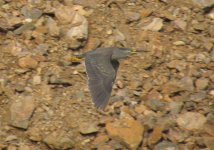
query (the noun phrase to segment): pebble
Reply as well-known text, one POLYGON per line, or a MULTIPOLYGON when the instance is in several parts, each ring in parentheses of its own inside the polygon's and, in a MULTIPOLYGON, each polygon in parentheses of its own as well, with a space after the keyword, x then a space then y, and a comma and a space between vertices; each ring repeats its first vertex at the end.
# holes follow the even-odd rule
POLYGON ((176 101, 172 101, 174 102, 170 102, 169 105, 169 109, 171 114, 176 114, 180 113, 184 104, 182 103, 184 102, 176 101))
POLYGON ((21 9, 21 12, 26 18, 37 19, 41 17, 42 15, 42 11, 40 9, 34 8, 29 8, 25 6, 21 9))
POLYGON ((214 137, 203 137, 204 142, 205 144, 209 149, 210 150, 214 150, 214 137))
POLYGON ((127 20, 127 22, 132 22, 140 20, 141 16, 139 13, 133 12, 127 12, 126 14, 127 20))
POLYGON ((48 18, 47 21, 46 25, 48 29, 48 33, 52 36, 54 37, 58 37, 60 34, 60 29, 57 24, 55 20, 51 18, 48 18))
POLYGON ((144 18, 150 16, 152 14, 152 10, 148 9, 143 9, 141 12, 141 17, 144 18))
POLYGON ((171 142, 165 141, 162 142, 158 144, 154 147, 154 150, 179 150, 179 147, 175 144, 171 142))
POLYGON ((186 43, 182 41, 176 41, 172 43, 177 46, 181 46, 186 45, 186 43))
POLYGON ((136 150, 138 146, 141 142, 143 137, 144 129, 141 123, 133 119, 129 118, 124 118, 122 119, 113 121, 115 122, 106 123, 106 129, 110 137, 114 138, 115 139, 126 143, 130 149, 135 150, 136 150))
POLYGON ((171 69, 178 69, 176 70, 181 71, 185 69, 186 69, 187 63, 183 60, 172 60, 171 62, 167 63, 167 67, 171 69))
POLYGON ((35 27, 33 23, 31 21, 30 23, 26 23, 18 28, 13 32, 18 35, 19 35, 26 31, 31 30, 33 30, 35 27))
POLYGON ((151 145, 155 144, 162 138, 162 134, 163 128, 162 126, 155 126, 153 129, 153 131, 148 139, 148 144, 151 145))
POLYGON ((192 0, 192 2, 203 8, 212 6, 214 3, 214 1, 212 0, 192 0))
POLYGON ((196 89, 199 90, 203 90, 207 88, 209 83, 209 80, 206 78, 200 78, 195 81, 196 89))
POLYGON ((81 123, 79 126, 79 130, 81 134, 88 134, 95 133, 99 131, 99 129, 96 123, 92 123, 88 122, 86 123, 81 123))
POLYGON ((160 31, 163 27, 163 20, 159 18, 154 18, 152 22, 151 23, 144 27, 142 28, 145 30, 156 31, 154 32, 160 31))
POLYGON ((193 131, 195 130, 199 130, 203 129, 204 125, 206 121, 206 117, 205 117, 199 113, 195 112, 186 112, 184 113, 179 115, 176 121, 177 121, 178 125, 183 128, 187 130, 193 131))
POLYGON ((41 76, 37 75, 33 77, 33 85, 37 85, 41 84, 41 76))
POLYGON ((47 144, 50 148, 54 149, 58 149, 62 150, 71 149, 74 147, 74 143, 75 143, 73 139, 74 137, 71 138, 69 134, 68 134, 64 131, 59 131, 61 130, 57 131, 51 133, 43 139, 43 142, 47 144))
POLYGON ((179 28, 184 31, 185 31, 187 26, 187 22, 183 21, 185 20, 180 19, 176 19, 174 22, 175 26, 179 28))
POLYGON ((200 102, 206 98, 207 97, 207 93, 205 91, 201 91, 197 93, 195 93, 190 95, 190 100, 196 102, 200 102))
POLYGON ((38 62, 30 56, 24 56, 26 57, 21 57, 18 61, 18 65, 22 68, 30 69, 34 69, 38 66, 38 62))
POLYGON ((12 104, 10 108, 10 114, 11 124, 12 126, 24 129, 27 129, 30 122, 30 119, 33 113, 35 108, 35 104, 34 99, 32 96, 23 96, 21 97, 20 97, 12 103, 12 104))

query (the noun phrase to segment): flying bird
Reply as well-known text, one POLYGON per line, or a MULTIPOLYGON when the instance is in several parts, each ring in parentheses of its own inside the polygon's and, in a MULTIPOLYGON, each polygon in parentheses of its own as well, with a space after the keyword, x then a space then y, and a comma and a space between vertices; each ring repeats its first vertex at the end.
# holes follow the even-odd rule
POLYGON ((111 96, 112 88, 116 78, 117 72, 119 65, 119 61, 117 60, 122 59, 127 57, 132 53, 134 53, 134 51, 128 48, 96 48, 98 49, 85 53, 85 61, 86 71, 88 78, 88 84, 89 88, 92 98, 93 102, 98 109, 103 109, 107 106, 110 96, 111 96))

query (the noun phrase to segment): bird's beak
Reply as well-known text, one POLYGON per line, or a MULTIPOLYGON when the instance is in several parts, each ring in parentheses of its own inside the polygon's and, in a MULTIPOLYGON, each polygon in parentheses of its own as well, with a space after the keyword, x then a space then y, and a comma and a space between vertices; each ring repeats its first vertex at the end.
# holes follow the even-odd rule
POLYGON ((131 49, 131 54, 136 54, 137 53, 136 49, 131 49))

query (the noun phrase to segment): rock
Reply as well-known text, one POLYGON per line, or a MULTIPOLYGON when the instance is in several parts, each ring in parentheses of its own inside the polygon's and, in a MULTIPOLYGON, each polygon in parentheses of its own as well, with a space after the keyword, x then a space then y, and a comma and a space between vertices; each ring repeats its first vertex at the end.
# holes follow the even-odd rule
POLYGON ((141 16, 139 13, 133 12, 127 12, 126 14, 127 20, 127 22, 132 22, 140 20, 141 16))
POLYGON ((51 18, 48 18, 47 21, 46 25, 48 29, 48 33, 52 36, 56 37, 60 35, 60 29, 57 24, 56 21, 51 18))
POLYGON ((176 114, 180 113, 183 106, 184 105, 183 102, 181 102, 177 101, 179 102, 175 101, 174 102, 170 102, 169 105, 169 109, 171 114, 176 114))
POLYGON ((145 105, 154 111, 160 111, 164 110, 164 109, 166 105, 167 104, 158 99, 149 99, 151 100, 147 100, 145 104, 145 105))
POLYGON ((27 129, 30 122, 30 119, 32 115, 35 108, 34 98, 31 96, 25 96, 21 97, 12 103, 11 107, 10 108, 10 113, 11 125, 15 127, 26 129, 27 129))
POLYGON ((34 69, 38 66, 38 62, 30 56, 25 56, 21 58, 18 60, 18 65, 22 68, 30 69, 34 69))
POLYGON ((36 74, 33 78, 33 82, 32 80, 33 85, 37 85, 41 84, 41 76, 37 75, 36 74))
POLYGON ((182 88, 186 90, 186 91, 193 92, 194 90, 194 83, 192 78, 190 77, 184 77, 179 81, 180 83, 182 88))
POLYGON ((204 126, 204 131, 208 134, 212 136, 214 136, 214 120, 213 119, 214 117, 207 117, 207 120, 204 126))
POLYGON ((182 84, 179 82, 175 80, 173 80, 168 82, 162 86, 162 92, 166 94, 172 94, 177 92, 182 91, 184 90, 182 84))
POLYGON ((13 145, 9 145, 7 148, 7 150, 17 150, 17 147, 13 145))
POLYGON ((214 63, 214 47, 211 52, 211 59, 214 63))
POLYGON ((152 22, 146 26, 142 28, 145 30, 156 31, 160 31, 163 27, 163 20, 159 18, 154 18, 152 22))
POLYGON ((122 119, 113 121, 115 122, 106 123, 106 129, 108 133, 111 137, 116 139, 127 144, 130 149, 135 150, 136 150, 138 146, 142 140, 144 131, 144 129, 140 122, 137 121, 133 119, 129 118, 124 118, 122 119))
POLYGON ((74 138, 72 137, 64 131, 56 131, 54 132, 53 132, 46 137, 44 138, 43 142, 47 144, 50 148, 55 149, 65 150, 66 149, 70 149, 74 147, 74 140, 71 140, 74 138))
POLYGON ((173 143, 166 141, 164 141, 158 144, 154 147, 154 150, 179 150, 179 147, 173 143))
POLYGON ((211 37, 214 37, 214 29, 213 31, 214 25, 211 24, 208 29, 208 32, 211 37))
POLYGON ((199 6, 203 8, 208 7, 212 7, 210 6, 214 5, 214 1, 212 0, 192 0, 192 2, 199 6))
POLYGON ((94 145, 97 146, 102 145, 108 141, 109 139, 110 138, 106 135, 98 135, 93 142, 94 145))
POLYGON ((182 46, 186 44, 185 42, 181 41, 176 41, 172 43, 177 46, 182 46))
POLYGON ((187 130, 193 131, 195 130, 199 130, 203 129, 204 125, 206 121, 206 118, 202 115, 200 113, 194 112, 185 112, 187 113, 180 114, 177 119, 178 120, 176 120, 179 126, 187 130))
POLYGON ((84 7, 95 8, 98 3, 98 1, 96 0, 73 0, 73 4, 76 5, 80 5, 84 7))
POLYGON ((187 63, 183 60, 172 60, 171 62, 167 63, 167 67, 171 69, 178 69, 176 70, 181 71, 185 69, 186 69, 187 63))
POLYGON ((205 145, 210 149, 208 150, 213 150, 214 148, 214 137, 203 137, 203 138, 205 145))
POLYGON ((48 81, 49 84, 58 85, 70 86, 73 85, 73 81, 71 79, 62 77, 59 77, 55 75, 54 75, 50 76, 50 77, 48 81))
POLYGON ((99 131, 99 129, 96 123, 94 123, 90 122, 92 123, 88 122, 86 123, 81 123, 79 126, 80 133, 84 134, 88 134, 95 133, 99 131))
POLYGON ((209 80, 206 78, 201 78, 197 79, 195 83, 197 91, 198 90, 203 90, 207 88, 209 83, 209 80))
POLYGON ((195 93, 190 95, 190 100, 196 102, 200 102, 206 98, 207 97, 207 93, 205 91, 201 91, 197 93, 195 93))
POLYGON ((150 16, 152 14, 152 10, 150 9, 143 9, 141 12, 141 17, 144 18, 150 16))
POLYGON ((162 138, 162 134, 163 128, 162 126, 155 126, 155 129, 154 127, 153 131, 148 139, 148 144, 151 145, 155 144, 162 138))
POLYGON ((31 149, 28 145, 23 144, 19 145, 19 146, 18 150, 30 150, 31 149))
POLYGON ((86 40, 88 36, 88 22, 85 17, 81 15, 76 12, 75 12, 74 16, 73 16, 70 29, 65 33, 64 39, 68 44, 69 48, 75 49, 79 47, 84 45, 85 43, 82 41, 86 41, 86 40))
POLYGON ((101 45, 101 41, 97 38, 89 38, 85 47, 87 48, 85 49, 88 49, 93 50, 97 48, 101 45))
POLYGON ((30 127, 32 128, 28 129, 27 133, 30 140, 35 141, 37 142, 42 141, 42 137, 40 129, 36 127, 30 127))
POLYGON ((24 32, 28 30, 33 30, 35 27, 33 23, 31 21, 30 23, 26 23, 15 30, 14 33, 18 35, 23 33, 24 32))
POLYGON ((36 8, 29 8, 26 6, 24 6, 21 10, 22 14, 27 18, 33 19, 37 19, 41 17, 42 15, 42 11, 36 8))
POLYGON ((174 21, 175 26, 180 29, 184 31, 185 31, 187 26, 187 22, 185 22, 185 21, 181 19, 178 19, 174 21))
POLYGON ((6 137, 5 141, 8 142, 19 139, 16 137, 18 136, 12 135, 10 135, 6 137))
POLYGON ((65 25, 63 24, 68 24, 72 23, 73 20, 76 13, 76 12, 71 9, 71 7, 66 6, 62 6, 62 5, 58 7, 55 11, 55 15, 58 20, 60 24, 65 25))

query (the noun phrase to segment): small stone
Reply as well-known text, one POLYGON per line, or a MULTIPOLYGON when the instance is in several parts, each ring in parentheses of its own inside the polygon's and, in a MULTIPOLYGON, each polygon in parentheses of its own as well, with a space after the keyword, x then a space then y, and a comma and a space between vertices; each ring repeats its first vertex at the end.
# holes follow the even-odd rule
POLYGON ((18 149, 19 150, 30 150, 31 149, 28 145, 22 144, 21 144, 18 149))
POLYGON ((156 144, 162 137, 162 135, 163 127, 161 126, 156 126, 153 130, 153 131, 148 139, 149 146, 150 145, 156 144))
POLYGON ((142 28, 145 30, 147 30, 156 31, 156 32, 161 30, 163 27, 163 20, 159 18, 154 18, 152 22, 146 26, 142 28))
POLYGON ((214 96, 214 90, 212 90, 208 93, 213 96, 214 96))
POLYGON ((184 31, 185 30, 186 30, 187 23, 183 20, 182 19, 178 19, 174 21, 176 27, 177 27, 184 31))
POLYGON ((164 141, 158 144, 154 147, 154 150, 179 150, 179 147, 173 143, 172 142, 164 141))
POLYGON ((36 8, 29 8, 25 6, 21 9, 22 14, 27 18, 36 19, 37 19, 42 16, 42 11, 36 8))
POLYGON ((203 31, 205 28, 203 24, 194 24, 193 27, 196 31, 203 31))
POLYGON ((85 134, 89 134, 98 132, 99 129, 96 123, 92 123, 86 122, 88 123, 81 123, 79 126, 80 133, 85 134))
POLYGON ((17 147, 13 145, 9 145, 7 148, 7 150, 17 150, 17 147))
POLYGON ((33 77, 33 83, 34 85, 38 85, 41 84, 41 76, 37 75, 33 77))
POLYGON ((178 125, 183 128, 189 130, 193 131, 195 130, 199 130, 203 129, 204 125, 206 121, 206 118, 202 115, 200 113, 194 112, 185 112, 187 113, 180 114, 176 121, 177 121, 178 125))
POLYGON ((139 113, 137 114, 141 114, 146 110, 147 110, 146 106, 142 105, 140 105, 135 108, 135 112, 139 113))
POLYGON ((202 92, 195 93, 190 95, 190 100, 196 102, 200 102, 206 98, 207 97, 207 93, 204 91, 200 91, 202 92))
POLYGON ((12 126, 20 128, 27 129, 29 124, 29 121, 32 115, 35 108, 34 99, 32 96, 24 96, 26 97, 21 97, 17 100, 13 102, 10 108, 10 110, 11 116, 10 114, 11 124, 12 126))
POLYGON ((214 63, 214 47, 211 52, 211 59, 214 63))
POLYGON ((160 100, 158 99, 149 99, 151 100, 147 100, 145 104, 145 105, 154 111, 160 111, 164 110, 166 104, 160 100))
POLYGON ((62 150, 71 149, 74 147, 74 141, 72 139, 75 137, 69 137, 71 136, 64 131, 56 131, 54 132, 53 132, 46 137, 44 138, 43 142, 45 142, 50 148, 54 149, 58 149, 62 150))
POLYGON ((8 142, 19 139, 16 137, 18 136, 12 135, 10 135, 6 137, 5 141, 8 142))
POLYGON ((207 88, 209 83, 209 80, 206 78, 201 78, 197 79, 195 83, 197 91, 198 90, 203 90, 207 88))
POLYGON ((141 13, 141 17, 144 18, 150 16, 152 14, 152 10, 150 9, 143 9, 141 13))
POLYGON ((108 133, 111 137, 116 139, 127 144, 130 149, 135 150, 136 150, 138 146, 142 140, 143 137, 144 129, 140 122, 133 120, 135 119, 128 118, 124 118, 122 119, 114 121, 116 122, 108 123, 106 125, 106 129, 108 133))
POLYGON ((133 12, 128 12, 126 13, 127 19, 128 22, 132 22, 140 20, 141 15, 139 13, 133 12))
POLYGON ((209 51, 211 51, 213 47, 213 43, 208 41, 205 41, 204 44, 203 44, 205 49, 209 51))
POLYGON ((60 29, 57 24, 56 21, 51 18, 48 18, 47 21, 46 25, 48 29, 49 34, 52 36, 56 37, 60 35, 60 29))
POLYGON ((182 46, 186 44, 185 42, 181 41, 176 41, 172 43, 177 46, 182 46))
POLYGON ((169 109, 171 114, 176 114, 180 113, 183 106, 184 105, 183 102, 178 102, 180 101, 176 102, 177 101, 173 102, 170 102, 169 105, 169 109))
POLYGON ((35 27, 33 23, 31 21, 30 23, 26 23, 20 27, 15 30, 14 33, 18 35, 23 33, 24 32, 28 30, 33 30, 35 27))
POLYGON ((199 6, 203 8, 212 6, 214 3, 214 1, 212 0, 192 0, 192 2, 199 6))
POLYGON ((108 141, 109 139, 110 138, 106 135, 98 135, 93 142, 93 144, 97 146, 102 145, 108 141))
POLYGON ((172 60, 171 62, 167 63, 167 67, 171 69, 176 69, 180 71, 184 70, 185 68, 186 70, 187 63, 185 61, 181 60, 172 60))
POLYGON ((42 141, 42 137, 41 132, 39 129, 40 128, 35 127, 31 127, 33 128, 28 129, 27 133, 29 137, 30 140, 35 141, 37 142, 42 141))
POLYGON ((38 63, 37 61, 30 56, 27 56, 23 57, 18 60, 18 64, 21 68, 34 69, 37 67, 38 63))
POLYGON ((185 89, 185 90, 190 92, 194 91, 194 83, 192 78, 190 77, 183 77, 180 81, 180 83, 183 89, 185 89))

